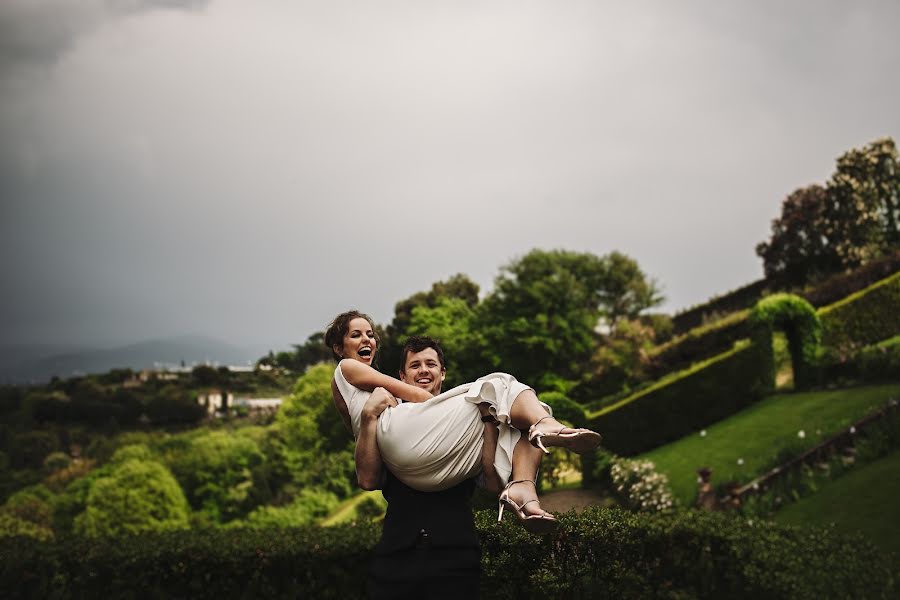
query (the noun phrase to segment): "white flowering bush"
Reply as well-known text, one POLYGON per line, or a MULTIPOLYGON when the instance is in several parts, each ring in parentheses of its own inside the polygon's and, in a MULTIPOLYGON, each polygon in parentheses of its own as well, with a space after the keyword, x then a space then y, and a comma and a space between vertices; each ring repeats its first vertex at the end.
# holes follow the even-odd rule
POLYGON ((651 512, 658 512, 670 510, 674 507, 675 499, 669 487, 668 478, 655 470, 655 464, 647 460, 636 460, 615 458, 611 467, 610 472, 614 490, 626 507, 632 510, 651 512))

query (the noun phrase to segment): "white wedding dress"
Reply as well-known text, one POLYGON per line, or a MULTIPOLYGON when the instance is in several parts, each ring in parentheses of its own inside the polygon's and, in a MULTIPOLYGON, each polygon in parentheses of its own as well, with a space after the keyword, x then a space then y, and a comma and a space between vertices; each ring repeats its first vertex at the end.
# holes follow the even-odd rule
MULTIPOLYGON (((489 403, 491 412, 500 423, 494 466, 505 484, 511 475, 513 450, 522 433, 509 425, 510 410, 519 393, 531 389, 507 373, 491 373, 472 382, 460 385, 422 403, 402 402, 397 406, 387 408, 379 417, 376 438, 383 463, 401 481, 412 488, 426 492, 447 489, 480 473, 484 426, 477 404, 489 403)), ((335 371, 334 380, 348 408, 354 437, 358 437, 363 406, 371 394, 347 383, 339 364, 335 371)), ((549 413, 551 407, 541 403, 549 413)))

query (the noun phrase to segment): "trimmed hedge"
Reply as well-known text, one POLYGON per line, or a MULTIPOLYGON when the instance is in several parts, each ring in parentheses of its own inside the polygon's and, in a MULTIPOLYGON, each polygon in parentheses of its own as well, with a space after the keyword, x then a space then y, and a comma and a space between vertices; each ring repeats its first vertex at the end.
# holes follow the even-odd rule
POLYGON ((866 264, 848 273, 834 276, 812 287, 807 288, 800 294, 810 302, 813 306, 822 307, 838 301, 883 279, 887 278, 900 270, 900 248, 891 254, 866 264))
POLYGON ((765 350, 762 354, 765 369, 770 372, 768 379, 774 383, 775 375, 774 355, 772 349, 772 339, 775 328, 784 329, 792 359, 795 384, 797 388, 807 387, 817 380, 817 363, 822 326, 819 318, 812 306, 804 299, 796 295, 780 293, 761 299, 751 312, 749 319, 754 345, 765 350))
POLYGON ((377 526, 354 524, 346 527, 293 529, 184 531, 100 539, 70 538, 54 544, 38 543, 28 538, 8 538, 0 540, 0 598, 154 598, 246 598, 299 597, 322 598, 357 598, 366 595, 366 563, 379 534, 377 526))
POLYGON ((881 342, 865 347, 852 357, 843 361, 827 362, 821 366, 821 378, 823 383, 835 383, 844 384, 848 381, 860 380, 867 382, 892 381, 900 380, 900 334, 881 342))
MULTIPOLYGON (((532 537, 511 519, 497 525, 493 511, 475 515, 483 550, 482 598, 489 599, 566 598, 738 598, 811 599, 855 597, 890 598, 897 592, 890 561, 860 536, 844 536, 831 529, 804 529, 779 526, 766 522, 750 523, 733 514, 711 514, 692 511, 651 515, 592 508, 579 515, 562 514, 560 533, 544 538, 532 537)), ((62 598, 76 597, 305 598, 364 598, 368 596, 368 565, 378 534, 378 525, 349 524, 344 526, 258 532, 198 531, 100 540, 72 539, 52 545, 25 538, 0 539, 0 593, 5 598, 45 597, 62 598)))
POLYGON ((860 348, 900 334, 900 271, 891 276, 820 310, 819 314, 823 325, 823 346, 840 354, 850 355, 860 348))
POLYGON ((688 366, 693 362, 722 353, 732 348, 736 341, 748 337, 750 333, 748 320, 749 310, 743 310, 731 314, 717 321, 693 329, 673 339, 650 350, 650 364, 647 368, 648 379, 655 379, 688 366))
POLYGON ((715 296, 702 304, 694 306, 673 316, 672 320, 675 333, 679 334, 700 326, 715 317, 749 308, 764 295, 770 291, 769 282, 765 279, 761 279, 719 296, 715 296))
MULTIPOLYGON (((900 270, 900 250, 896 250, 889 254, 859 267, 847 273, 838 274, 806 288, 801 292, 796 292, 817 308, 833 303, 880 280, 900 270)), ((680 334, 700 326, 718 315, 722 315, 748 308, 765 295, 774 291, 766 279, 761 279, 719 296, 715 296, 702 304, 691 307, 674 315, 672 320, 675 333, 680 334)))
POLYGON ((856 356, 856 361, 859 366, 861 378, 867 381, 883 381, 900 379, 900 334, 878 344, 866 347, 856 356))
POLYGON ((697 365, 588 416, 589 426, 604 435, 604 446, 618 455, 632 456, 674 440, 726 417, 756 401, 771 389, 772 374, 763 355, 755 345, 745 342, 735 348, 697 365))

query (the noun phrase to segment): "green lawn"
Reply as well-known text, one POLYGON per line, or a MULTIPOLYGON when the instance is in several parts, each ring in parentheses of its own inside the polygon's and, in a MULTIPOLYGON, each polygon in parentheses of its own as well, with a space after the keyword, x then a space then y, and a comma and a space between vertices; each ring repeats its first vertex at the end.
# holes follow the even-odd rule
POLYGON ((675 496, 684 503, 691 504, 695 497, 697 482, 696 469, 705 466, 712 468, 714 485, 733 480, 745 482, 762 473, 784 449, 789 448, 799 452, 818 443, 825 438, 845 428, 863 416, 881 407, 892 397, 900 397, 900 383, 828 391, 778 394, 771 396, 725 420, 708 427, 705 432, 697 432, 641 456, 656 463, 658 470, 668 476, 675 496))
POLYGON ((900 557, 900 469, 900 450, 872 463, 859 467, 834 480, 822 483, 817 492, 785 507, 776 514, 774 520, 784 524, 825 526, 831 523, 839 530, 849 532, 859 531, 884 550, 895 554, 895 561, 900 557))
POLYGON ((322 521, 319 524, 323 526, 333 526, 353 519, 357 517, 356 507, 367 498, 371 498, 383 506, 387 505, 380 490, 373 491, 363 491, 342 502, 335 510, 322 521))

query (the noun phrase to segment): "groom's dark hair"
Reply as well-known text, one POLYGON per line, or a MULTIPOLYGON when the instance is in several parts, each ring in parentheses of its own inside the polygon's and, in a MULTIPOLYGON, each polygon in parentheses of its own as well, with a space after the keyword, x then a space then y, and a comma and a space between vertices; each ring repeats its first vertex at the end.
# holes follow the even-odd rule
POLYGON ((429 348, 433 348, 437 355, 442 369, 445 369, 445 363, 444 354, 439 341, 428 336, 410 336, 407 340, 403 348, 402 355, 402 359, 399 372, 404 373, 407 357, 410 352, 417 353, 429 348))

